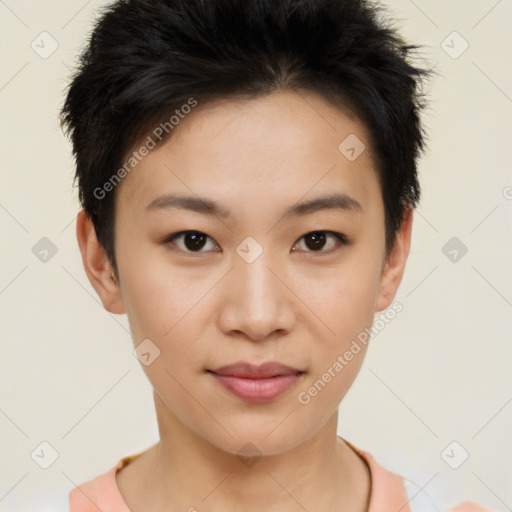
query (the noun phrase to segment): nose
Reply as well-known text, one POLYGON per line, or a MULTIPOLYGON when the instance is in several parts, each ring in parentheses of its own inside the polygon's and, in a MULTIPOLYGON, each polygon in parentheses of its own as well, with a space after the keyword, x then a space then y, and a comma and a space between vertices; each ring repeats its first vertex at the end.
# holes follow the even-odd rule
POLYGON ((275 265, 268 261, 264 252, 254 262, 248 263, 240 258, 234 260, 234 267, 225 281, 221 309, 218 319, 220 329, 228 335, 241 337, 254 341, 259 341, 291 332, 296 322, 296 308, 293 300, 294 295, 287 286, 286 276, 278 270, 274 269, 275 265))

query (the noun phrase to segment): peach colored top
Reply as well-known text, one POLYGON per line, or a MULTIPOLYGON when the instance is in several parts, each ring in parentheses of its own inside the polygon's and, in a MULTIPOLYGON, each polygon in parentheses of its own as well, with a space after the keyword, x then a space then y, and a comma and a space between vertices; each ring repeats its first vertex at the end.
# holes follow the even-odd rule
MULTIPOLYGON (((400 475, 391 472, 380 466, 370 454, 355 447, 345 440, 348 445, 366 462, 370 470, 371 480, 371 488, 368 512, 416 512, 440 512, 429 499, 425 499, 425 492, 419 493, 421 489, 400 475)), ((114 475, 143 452, 124 457, 110 470, 75 488, 69 494, 70 512, 132 512, 128 507, 120 492, 114 475)), ((492 512, 475 503, 466 501, 444 512, 492 512)))

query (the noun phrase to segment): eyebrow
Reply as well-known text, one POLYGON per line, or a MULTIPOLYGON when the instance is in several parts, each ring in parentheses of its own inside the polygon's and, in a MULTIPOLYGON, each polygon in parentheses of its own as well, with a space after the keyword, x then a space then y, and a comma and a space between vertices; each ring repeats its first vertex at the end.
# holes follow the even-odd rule
MULTIPOLYGON (((219 204, 212 200, 205 198, 172 194, 162 194, 150 202, 146 208, 147 212, 171 209, 184 209, 207 215, 216 216, 226 218, 230 216, 230 212, 219 204)), ((304 216, 322 210, 338 210, 350 212, 362 212, 362 207, 359 201, 344 193, 337 193, 297 203, 288 208, 282 215, 282 219, 291 217, 304 216)))

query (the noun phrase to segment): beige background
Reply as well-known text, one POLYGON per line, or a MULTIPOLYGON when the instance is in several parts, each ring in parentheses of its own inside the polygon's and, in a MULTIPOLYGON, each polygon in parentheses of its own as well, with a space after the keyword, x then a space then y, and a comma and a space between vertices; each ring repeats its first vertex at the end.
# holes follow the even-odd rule
MULTIPOLYGON (((439 75, 430 86, 433 104, 425 118, 430 135, 429 154, 420 162, 423 199, 416 216, 410 257, 397 299, 405 308, 374 340, 361 373, 340 408, 340 435, 373 454, 381 464, 414 480, 441 508, 469 498, 496 510, 512 510, 512 386, 510 369, 512 348, 512 179, 510 154, 512 118, 511 36, 512 4, 509 0, 453 1, 389 0, 390 9, 401 19, 402 32, 410 41, 429 46, 428 58, 437 64, 439 75), (457 262, 451 262, 441 249, 454 236, 469 249, 457 262), (470 458, 455 470, 440 455, 452 441, 457 441, 450 462, 467 450, 470 458), (469 46, 460 56, 466 40, 469 46)), ((0 365, 0 511, 67 510, 67 494, 72 487, 110 469, 122 456, 144 449, 158 440, 151 391, 132 349, 126 316, 112 316, 103 309, 84 273, 75 236, 76 190, 72 190, 73 163, 69 144, 60 131, 57 116, 69 70, 102 1, 33 2, 17 0, 0 0, 0 60, 1 164, 0 222, 3 241, 0 277, 1 352, 0 365), (43 236, 50 240, 58 251, 44 264, 32 251, 43 236), (59 456, 47 470, 37 464, 51 461, 51 448, 41 442, 47 441, 59 456), (59 44, 55 52, 43 59, 31 46, 32 40, 40 53, 51 51, 52 38, 59 44)))

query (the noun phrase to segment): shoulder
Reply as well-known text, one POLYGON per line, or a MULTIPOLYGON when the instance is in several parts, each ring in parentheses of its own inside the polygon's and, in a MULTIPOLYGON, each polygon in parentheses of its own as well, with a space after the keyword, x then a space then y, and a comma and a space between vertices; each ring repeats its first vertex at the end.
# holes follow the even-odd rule
POLYGON ((106 488, 112 477, 111 473, 116 470, 113 467, 111 470, 77 486, 69 492, 69 498, 70 512, 101 512, 100 504, 101 496, 101 490, 106 488))
POLYGON ((371 483, 370 503, 368 512, 379 512, 385 510, 400 510, 404 512, 493 512, 474 502, 464 501, 449 509, 439 508, 425 490, 406 477, 389 471, 377 462, 370 453, 357 448, 348 441, 344 440, 365 462, 370 469, 371 483))
POLYGON ((409 504, 412 512, 420 511, 423 512, 441 512, 439 508, 435 504, 426 491, 425 491, 412 481, 407 478, 403 478, 403 483, 409 500, 409 504))
POLYGON ((411 512, 489 512, 493 512, 476 503, 469 501, 465 501, 447 509, 443 509, 436 506, 431 498, 426 491, 410 480, 404 477, 403 481, 409 500, 411 512))
POLYGON ((141 454, 140 453, 124 457, 115 464, 111 469, 80 485, 71 490, 68 496, 69 502, 70 512, 130 512, 118 489, 115 476, 117 472, 141 454))
POLYGON ((492 512, 491 510, 480 505, 474 502, 469 501, 465 501, 457 505, 446 510, 445 512, 492 512))

